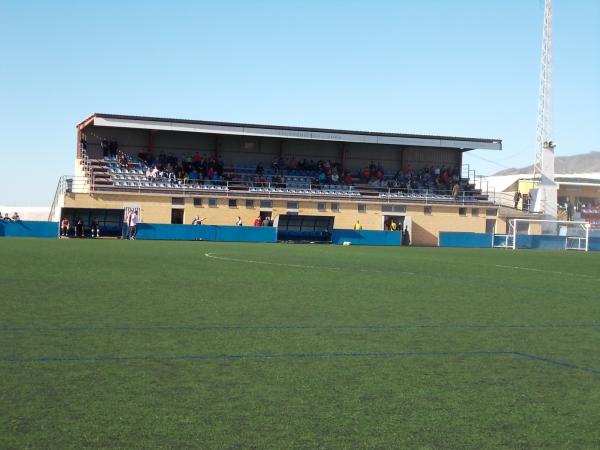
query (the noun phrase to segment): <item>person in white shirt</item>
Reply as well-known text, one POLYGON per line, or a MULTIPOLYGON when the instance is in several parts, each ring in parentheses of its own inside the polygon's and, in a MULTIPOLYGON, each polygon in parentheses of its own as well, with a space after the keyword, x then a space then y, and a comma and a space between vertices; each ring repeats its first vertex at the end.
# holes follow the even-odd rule
POLYGON ((243 226, 243 224, 242 220, 240 216, 238 216, 236 221, 235 224, 237 226, 243 226))
POLYGON ((129 216, 128 224, 129 228, 129 239, 131 240, 135 240, 137 233, 137 226, 139 219, 137 213, 137 211, 133 210, 129 216))
POLYGON ((193 219, 192 224, 193 225, 202 225, 202 223, 205 219, 206 221, 206 217, 202 218, 201 218, 198 216, 197 216, 193 219))

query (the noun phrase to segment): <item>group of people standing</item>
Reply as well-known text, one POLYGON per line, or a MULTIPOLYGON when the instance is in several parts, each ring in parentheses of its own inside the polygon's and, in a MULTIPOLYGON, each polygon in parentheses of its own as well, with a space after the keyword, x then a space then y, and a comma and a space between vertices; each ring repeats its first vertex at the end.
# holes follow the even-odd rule
POLYGON ((263 227, 273 226, 273 221, 270 216, 265 216, 264 218, 259 215, 254 221, 253 225, 257 227, 258 227, 265 226, 263 227))

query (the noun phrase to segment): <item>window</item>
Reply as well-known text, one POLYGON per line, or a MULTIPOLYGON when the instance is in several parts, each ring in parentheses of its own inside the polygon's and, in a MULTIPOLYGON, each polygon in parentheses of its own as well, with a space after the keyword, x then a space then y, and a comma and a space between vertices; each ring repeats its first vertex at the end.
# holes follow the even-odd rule
POLYGON ((208 202, 209 207, 214 208, 216 208, 218 206, 216 198, 210 198, 209 197, 208 202))
POLYGON ((396 205, 383 205, 382 208, 382 212, 388 212, 405 213, 406 211, 406 206, 396 205))
POLYGON ((237 200, 235 199, 229 199, 228 204, 230 209, 231 208, 237 208, 237 200))
POLYGON ((203 207, 203 199, 201 198, 194 198, 193 201, 194 206, 197 207, 203 207))
POLYGON ((271 209, 272 207, 272 201, 270 200, 261 200, 260 203, 260 208, 263 209, 271 209))
POLYGON ((327 210, 326 205, 327 204, 323 202, 319 202, 317 206, 318 211, 325 211, 327 210))
POLYGON ((295 210, 299 209, 299 202, 295 201, 288 201, 287 204, 287 209, 290 210, 295 210))
POLYGON ((340 203, 331 203, 331 211, 338 212, 340 211, 339 204, 340 203))
POLYGON ((172 205, 175 206, 184 206, 184 201, 185 199, 181 197, 173 197, 172 200, 172 205))
POLYGON ((246 200, 245 205, 247 209, 253 209, 254 207, 254 200, 246 200))
POLYGON ((477 208, 472 208, 471 211, 471 215, 474 217, 478 217, 479 215, 479 209, 477 208))
POLYGON ((366 204, 358 204, 357 207, 359 213, 366 213, 366 204))
POLYGON ((430 206, 425 206, 424 209, 424 215, 432 215, 432 207, 430 206))
POLYGON ((298 215, 298 211, 287 211, 287 215, 293 215, 297 216, 298 215))
POLYGON ((490 209, 486 209, 486 216, 491 217, 496 217, 497 213, 497 210, 492 208, 490 209))
POLYGON ((466 216, 467 214, 467 208, 459 208, 459 215, 462 216, 466 216))

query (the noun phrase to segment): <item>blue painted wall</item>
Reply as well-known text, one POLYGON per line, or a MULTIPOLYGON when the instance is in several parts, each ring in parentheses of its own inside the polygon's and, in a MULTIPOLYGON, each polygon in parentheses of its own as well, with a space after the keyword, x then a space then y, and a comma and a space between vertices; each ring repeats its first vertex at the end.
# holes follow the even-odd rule
POLYGON ((253 227, 223 226, 203 225, 199 226, 187 225, 155 224, 140 223, 138 227, 137 239, 142 240, 197 240, 220 241, 243 242, 276 242, 276 229, 272 227, 253 227))
POLYGON ((566 245, 566 236, 554 236, 532 235, 517 235, 517 248, 522 249, 543 249, 564 250, 566 245))
POLYGON ((58 222, 36 221, 15 221, 17 222, 0 221, 0 237, 17 237, 40 238, 58 238, 59 231, 58 226, 58 222))
POLYGON ((493 240, 494 247, 495 246, 505 246, 508 239, 508 236, 506 235, 494 235, 493 240))
POLYGON ((491 233, 454 232, 439 232, 439 247, 480 248, 491 248, 493 243, 493 234, 491 233))
POLYGON ((359 231, 343 229, 334 229, 332 232, 332 243, 337 244, 343 244, 343 242, 349 242, 353 245, 393 246, 401 246, 401 241, 402 233, 398 231, 359 231))

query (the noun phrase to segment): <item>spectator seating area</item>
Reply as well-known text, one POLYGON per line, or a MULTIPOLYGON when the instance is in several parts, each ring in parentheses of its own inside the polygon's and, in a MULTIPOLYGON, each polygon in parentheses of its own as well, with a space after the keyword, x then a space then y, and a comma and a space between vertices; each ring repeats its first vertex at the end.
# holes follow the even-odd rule
POLYGON ((317 189, 306 188, 294 187, 289 187, 289 182, 286 187, 276 187, 272 186, 262 187, 249 187, 249 192, 264 193, 284 193, 289 194, 312 195, 346 196, 356 197, 362 195, 358 191, 346 186, 332 185, 325 185, 321 186, 317 189))
POLYGON ((158 179, 148 178, 144 169, 122 168, 109 168, 108 171, 113 182, 113 186, 117 188, 132 188, 165 189, 170 189, 207 190, 227 190, 227 185, 188 183, 186 184, 169 181, 168 179, 158 179))
MULTIPOLYGON (((379 193, 379 198, 394 199, 421 200, 438 201, 453 201, 454 197, 451 195, 430 193, 428 192, 411 193, 405 192, 386 192, 384 193, 379 193)), ((474 201, 477 199, 470 194, 459 195, 460 200, 470 201, 474 201)))
POLYGON ((361 170, 354 177, 347 171, 343 171, 339 164, 324 161, 305 163, 294 169, 275 164, 264 169, 260 163, 227 166, 212 159, 210 164, 214 164, 215 170, 210 172, 210 177, 204 175, 205 171, 198 164, 197 171, 193 162, 184 162, 179 166, 176 159, 162 170, 161 165, 149 166, 140 157, 121 154, 114 156, 106 156, 102 159, 86 159, 88 172, 95 189, 135 190, 142 191, 208 191, 215 192, 232 191, 259 194, 324 196, 378 199, 396 199, 408 201, 438 201, 443 202, 455 200, 448 188, 455 182, 460 182, 460 201, 488 201, 486 197, 458 177, 457 169, 426 168, 415 171, 397 172, 395 176, 384 175, 381 167, 371 168, 370 172, 377 175, 366 176, 369 168, 361 170), (331 176, 342 172, 342 176, 331 176))

